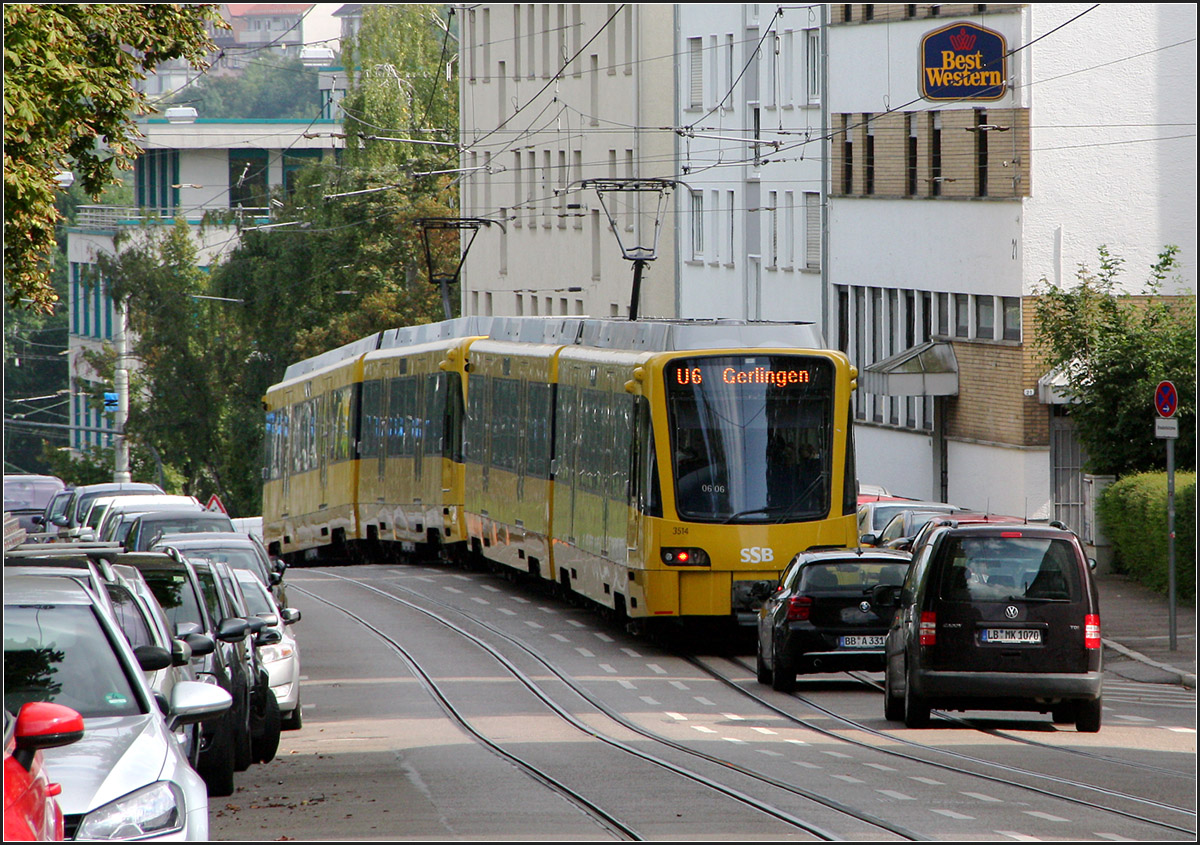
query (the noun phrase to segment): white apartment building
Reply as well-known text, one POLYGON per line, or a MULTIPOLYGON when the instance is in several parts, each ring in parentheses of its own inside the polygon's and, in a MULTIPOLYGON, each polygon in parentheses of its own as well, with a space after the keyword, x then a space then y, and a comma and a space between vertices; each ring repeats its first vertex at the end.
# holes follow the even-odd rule
POLYGON ((121 323, 103 278, 93 284, 91 270, 100 255, 112 255, 117 232, 136 233, 142 225, 172 225, 177 217, 187 220, 195 237, 201 267, 215 266, 238 244, 238 231, 231 225, 200 225, 206 212, 238 213, 243 226, 270 224, 270 200, 289 190, 295 172, 342 147, 340 122, 325 120, 239 120, 195 119, 193 114, 180 122, 159 118, 139 122, 144 152, 136 162, 132 182, 134 201, 133 206, 80 206, 75 225, 68 229, 69 295, 68 367, 72 396, 70 446, 75 449, 112 445, 113 413, 90 406, 85 385, 99 379, 84 359, 82 351, 114 343, 121 323))
MULTIPOLYGON (((461 195, 461 217, 491 222, 463 235, 464 246, 476 235, 461 272, 462 315, 588 315, 596 317, 627 317, 631 303, 633 264, 622 256, 622 243, 652 245, 659 195, 648 191, 621 191, 606 197, 607 210, 590 180, 670 180, 676 175, 674 120, 675 116, 673 6, 657 4, 483 4, 463 9, 460 35, 461 195)), ((675 250, 676 225, 669 205, 659 232, 657 258, 645 265, 638 314, 645 316, 673 316, 678 313, 675 250)))
POLYGON ((823 54, 821 43, 825 5, 779 7, 755 4, 687 4, 677 6, 676 89, 680 94, 676 110, 678 178, 688 187, 677 192, 680 316, 791 320, 822 323, 825 314, 822 274, 821 210, 825 144, 822 105, 823 54))

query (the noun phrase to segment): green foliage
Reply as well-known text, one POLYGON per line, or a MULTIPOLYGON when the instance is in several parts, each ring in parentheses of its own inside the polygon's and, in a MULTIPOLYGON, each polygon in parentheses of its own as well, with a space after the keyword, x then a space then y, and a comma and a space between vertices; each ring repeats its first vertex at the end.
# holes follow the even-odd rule
POLYGON ((1063 372, 1068 380, 1067 393, 1076 401, 1069 407, 1093 473, 1119 475, 1165 468, 1165 446, 1154 434, 1155 409, 1153 399, 1156 385, 1163 380, 1173 380, 1179 394, 1179 438, 1175 444, 1177 466, 1195 469, 1196 352, 1196 296, 1160 297, 1161 284, 1178 265, 1176 246, 1166 246, 1151 271, 1143 300, 1117 290, 1116 283, 1124 261, 1100 246, 1100 270, 1094 274, 1082 265, 1077 274, 1079 284, 1071 289, 1058 288, 1042 280, 1035 304, 1036 344, 1046 364, 1063 372))
POLYGON ((177 95, 172 104, 194 106, 202 118, 227 119, 311 119, 320 112, 317 70, 304 67, 300 59, 271 55, 251 62, 240 75, 206 76, 197 84, 177 95))
MULTIPOLYGON (((1167 477, 1165 473, 1143 473, 1122 478, 1108 487, 1098 501, 1098 517, 1114 549, 1114 561, 1119 569, 1147 586, 1164 593, 1168 591, 1167 477)), ((1196 473, 1175 473, 1176 578, 1177 598, 1187 601, 1194 599, 1196 578, 1195 513, 1196 473)))
POLYGON ((105 186, 116 180, 114 168, 130 170, 139 152, 134 117, 148 111, 143 95, 133 85, 163 61, 181 58, 203 68, 206 51, 213 46, 204 23, 225 26, 214 4, 4 4, 4 268, 7 302, 16 308, 26 298, 37 309, 48 310, 57 299, 48 275, 47 260, 55 242, 57 173, 73 168, 87 194, 96 199, 105 186))

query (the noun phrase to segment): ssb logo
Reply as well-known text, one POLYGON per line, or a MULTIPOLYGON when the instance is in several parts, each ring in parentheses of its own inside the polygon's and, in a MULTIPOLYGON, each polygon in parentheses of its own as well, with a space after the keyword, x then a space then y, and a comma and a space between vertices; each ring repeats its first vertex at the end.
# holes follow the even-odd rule
POLYGON ((741 563, 752 563, 769 562, 773 561, 773 549, 766 547, 750 547, 741 549, 741 563))

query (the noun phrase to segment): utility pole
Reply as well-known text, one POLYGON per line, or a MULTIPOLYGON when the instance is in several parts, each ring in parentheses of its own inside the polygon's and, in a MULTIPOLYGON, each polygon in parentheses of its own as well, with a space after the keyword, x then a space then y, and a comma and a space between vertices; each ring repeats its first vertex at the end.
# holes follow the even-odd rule
POLYGON ((120 303, 115 303, 116 321, 115 341, 117 356, 114 377, 114 385, 118 399, 118 404, 115 421, 116 434, 114 442, 114 452, 115 462, 113 480, 118 483, 131 481, 128 441, 126 435, 126 430, 129 408, 129 387, 127 335, 128 313, 127 300, 122 299, 120 303))

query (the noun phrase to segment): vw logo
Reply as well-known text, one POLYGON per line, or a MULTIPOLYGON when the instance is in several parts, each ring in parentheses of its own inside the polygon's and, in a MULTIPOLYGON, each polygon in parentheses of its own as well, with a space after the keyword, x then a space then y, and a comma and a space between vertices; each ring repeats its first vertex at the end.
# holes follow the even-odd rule
POLYGON ((1017 607, 1011 605, 1006 607, 1005 612, 1006 617, 1010 619, 1016 619, 1018 615, 1019 611, 1017 607))
POLYGON ((871 606, 869 602, 864 600, 859 605, 861 611, 866 612, 870 610, 871 606))

